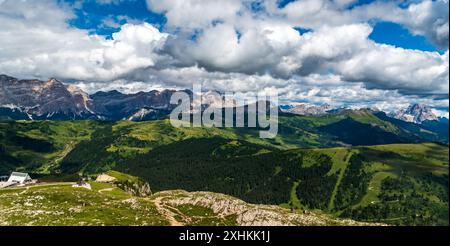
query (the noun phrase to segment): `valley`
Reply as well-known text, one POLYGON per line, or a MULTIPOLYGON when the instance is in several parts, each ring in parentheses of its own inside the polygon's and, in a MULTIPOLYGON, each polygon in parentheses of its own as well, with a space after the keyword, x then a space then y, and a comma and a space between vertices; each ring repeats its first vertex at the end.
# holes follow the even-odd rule
MULTIPOLYGON (((299 116, 287 114, 280 115, 280 134, 274 139, 259 139, 256 129, 246 128, 173 128, 167 120, 137 122, 125 121, 111 122, 89 121, 12 121, 0 123, 0 174, 7 174, 12 171, 28 172, 43 182, 76 182, 80 176, 89 179, 105 172, 116 171, 137 177, 148 184, 152 192, 158 193, 176 190, 213 192, 232 196, 252 204, 262 204, 297 213, 308 211, 320 213, 342 220, 349 219, 364 222, 397 225, 448 225, 448 146, 446 142, 430 142, 432 135, 441 140, 446 135, 430 132, 422 135, 391 122, 383 120, 368 110, 352 111, 322 116, 299 116), (335 124, 339 124, 340 131, 335 131, 335 124), (355 124, 359 125, 361 131, 355 130, 355 124), (364 133, 366 137, 357 135, 364 133)), ((176 215, 166 209, 157 213, 176 215)))

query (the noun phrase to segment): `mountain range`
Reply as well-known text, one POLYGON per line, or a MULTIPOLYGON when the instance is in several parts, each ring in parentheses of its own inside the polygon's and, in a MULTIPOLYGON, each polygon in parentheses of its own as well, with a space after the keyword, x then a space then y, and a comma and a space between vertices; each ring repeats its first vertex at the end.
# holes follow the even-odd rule
MULTIPOLYGON (((326 147, 352 145, 365 145, 399 143, 412 143, 430 141, 448 144, 448 120, 436 116, 430 108, 425 105, 415 104, 394 114, 366 108, 358 109, 332 108, 328 105, 316 106, 308 104, 279 106, 279 130, 278 135, 283 139, 281 145, 290 144, 302 147, 326 147)), ((55 79, 51 79, 47 81, 33 80, 21 80, 4 75, 0 75, 0 120, 92 120, 110 122, 125 120, 132 121, 145 121, 161 119, 166 119, 175 106, 170 104, 170 99, 175 90, 140 92, 133 94, 124 94, 116 90, 105 92, 101 91, 90 95, 74 85, 67 85, 55 79)), ((208 105, 202 100, 202 109, 209 105, 214 107, 221 98, 219 93, 208 92, 203 95, 210 99, 208 105)), ((188 94, 192 96, 192 91, 185 90, 188 94)))
MULTIPOLYGON (((171 90, 140 92, 133 94, 124 94, 116 90, 105 92, 101 91, 90 95, 74 85, 65 84, 55 79, 51 79, 47 81, 35 80, 21 80, 5 75, 0 75, 0 120, 64 120, 91 119, 109 121, 124 120, 141 121, 159 119, 168 115, 175 105, 170 105, 170 99, 175 90, 171 90)), ((445 121, 446 119, 437 117, 431 108, 422 104, 414 104, 405 109, 387 114, 389 117, 412 123, 421 124, 427 121, 445 121)), ((328 104, 318 106, 302 103, 304 104, 286 105, 280 106, 280 111, 305 116, 314 116, 340 112, 346 108, 334 109, 328 104)), ((186 90, 184 91, 192 95, 192 91, 186 90)))
POLYGON ((127 119, 136 120, 145 120, 154 119, 169 113, 173 105, 170 105, 170 97, 175 91, 172 90, 141 92, 134 94, 124 94, 117 91, 100 92, 90 95, 73 85, 67 85, 55 79, 50 79, 49 81, 31 80, 21 80, 4 75, 0 75, 0 119, 25 120, 60 120, 93 119, 110 121, 127 119))
MULTIPOLYGON (((392 112, 387 114, 389 117, 412 123, 421 124, 427 121, 444 121, 448 119, 437 116, 433 110, 433 109, 426 105, 417 103, 409 105, 407 108, 392 112)), ((325 104, 318 106, 313 105, 304 103, 292 105, 285 105, 280 108, 284 112, 291 113, 299 115, 307 116, 318 115, 322 115, 330 113, 335 113, 346 109, 342 108, 333 109, 329 104, 325 104)), ((376 112, 381 110, 375 109, 369 109, 376 112)))

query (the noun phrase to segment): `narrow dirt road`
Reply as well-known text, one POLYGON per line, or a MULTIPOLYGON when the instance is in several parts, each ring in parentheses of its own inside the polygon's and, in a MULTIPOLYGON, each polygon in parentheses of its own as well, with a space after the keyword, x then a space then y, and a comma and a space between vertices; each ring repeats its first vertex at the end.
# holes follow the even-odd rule
POLYGON ((104 189, 98 190, 99 193, 108 192, 112 191, 115 189, 113 188, 106 188, 104 189))
POLYGON ((171 226, 183 226, 183 224, 175 219, 175 215, 177 215, 171 211, 170 210, 165 208, 163 203, 162 200, 165 197, 158 197, 154 199, 154 201, 155 205, 159 213, 165 217, 169 222, 171 226))

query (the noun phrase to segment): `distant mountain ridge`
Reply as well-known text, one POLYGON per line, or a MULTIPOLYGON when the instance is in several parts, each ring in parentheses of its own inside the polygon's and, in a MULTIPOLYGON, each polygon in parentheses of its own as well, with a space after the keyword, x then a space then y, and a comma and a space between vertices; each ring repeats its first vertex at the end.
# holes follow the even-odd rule
POLYGON ((4 75, 0 75, 0 119, 21 120, 70 120, 85 119, 110 120, 137 119, 136 114, 140 114, 139 119, 155 119, 163 115, 167 115, 172 109, 174 105, 170 105, 170 100, 171 96, 175 91, 171 90, 143 92, 132 94, 124 94, 118 91, 100 92, 90 95, 74 85, 66 85, 55 79, 51 79, 47 81, 33 80, 21 80, 4 75))
POLYGON ((422 104, 413 104, 408 107, 408 108, 400 110, 396 112, 389 114, 391 117, 402 120, 407 122, 411 122, 419 124, 423 123, 425 121, 433 121, 438 120, 438 116, 434 113, 432 109, 426 105, 422 104))
POLYGON ((316 106, 308 104, 302 103, 303 104, 292 105, 282 108, 282 111, 299 115, 320 115, 325 114, 332 109, 330 105, 326 104, 320 106, 316 106))
POLYGON ((2 113, 6 111, 14 112, 19 118, 30 119, 58 119, 59 117, 72 119, 81 118, 90 118, 94 114, 91 109, 92 105, 89 95, 78 88, 70 85, 65 85, 55 79, 51 79, 47 81, 33 80, 19 80, 15 78, 4 75, 0 75, 0 104, 3 108, 2 113))
MULTIPOLYGON (((87 119, 109 121, 125 120, 138 121, 153 120, 167 117, 175 106, 170 104, 170 98, 177 91, 171 90, 141 92, 130 94, 125 94, 116 90, 105 92, 101 91, 90 95, 74 85, 65 84, 55 79, 51 79, 47 81, 35 80, 21 80, 5 75, 0 75, 0 120, 83 120, 87 119)), ((419 124, 436 121, 432 124, 448 124, 448 119, 438 118, 430 107, 420 104, 414 104, 405 109, 395 113, 386 114, 390 117, 404 121, 419 124)), ((342 108, 335 109, 327 104, 317 106, 304 103, 300 104, 279 106, 281 112, 305 116, 317 116, 329 114, 337 114, 350 109, 342 108)), ((222 98, 213 98, 209 105, 214 105, 222 98)), ((192 91, 184 90, 188 94, 192 95, 192 91)), ((377 113, 378 110, 371 110, 377 113)))

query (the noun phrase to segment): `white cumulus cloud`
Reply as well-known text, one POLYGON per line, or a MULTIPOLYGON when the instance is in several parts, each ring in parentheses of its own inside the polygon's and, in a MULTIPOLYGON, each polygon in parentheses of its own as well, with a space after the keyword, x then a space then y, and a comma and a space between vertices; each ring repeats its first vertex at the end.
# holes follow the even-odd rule
POLYGON ((153 66, 161 56, 157 53, 163 46, 168 34, 161 33, 154 27, 148 23, 144 23, 136 25, 130 24, 123 25, 120 31, 112 35, 112 40, 96 35, 90 35, 87 31, 74 28, 69 26, 66 21, 73 17, 72 12, 52 1, 5 1, 1 3, 0 14, 0 72, 21 77, 57 77, 65 79, 107 81, 125 76, 137 69, 153 66))

